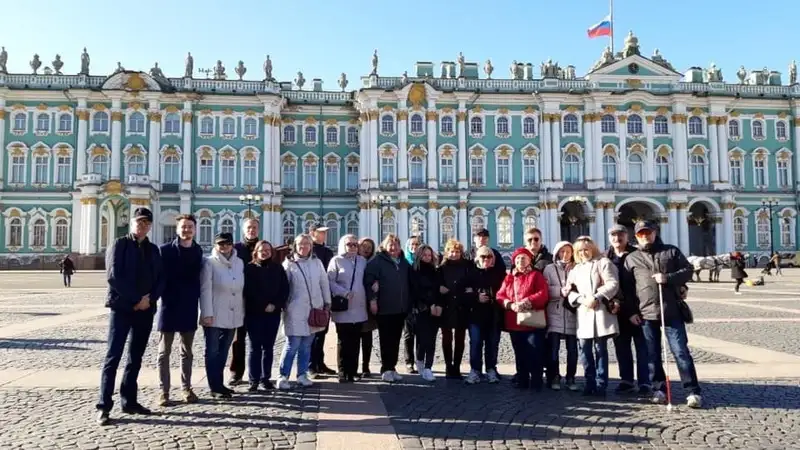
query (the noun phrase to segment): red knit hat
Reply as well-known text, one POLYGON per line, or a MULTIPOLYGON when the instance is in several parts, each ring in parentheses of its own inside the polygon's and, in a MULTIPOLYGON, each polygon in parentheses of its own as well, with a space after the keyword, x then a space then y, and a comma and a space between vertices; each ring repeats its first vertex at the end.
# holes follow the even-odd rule
POLYGON ((533 256, 531 252, 527 249, 523 247, 521 247, 516 250, 512 253, 511 259, 512 265, 518 256, 521 255, 525 255, 529 257, 532 261, 533 260, 533 256))

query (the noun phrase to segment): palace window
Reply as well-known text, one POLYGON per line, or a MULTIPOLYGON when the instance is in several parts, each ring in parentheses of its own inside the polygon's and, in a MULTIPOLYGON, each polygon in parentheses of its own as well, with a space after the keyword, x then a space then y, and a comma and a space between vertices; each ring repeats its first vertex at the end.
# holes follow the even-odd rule
POLYGON ((359 172, 357 164, 349 164, 348 162, 346 169, 346 190, 357 190, 359 185, 359 172))
POLYGON ((790 186, 789 171, 789 159, 778 159, 777 164, 777 181, 779 187, 785 188, 790 186))
POLYGON ((794 247, 794 241, 793 224, 794 218, 786 216, 779 219, 780 227, 780 239, 782 247, 794 247))
POLYGON ((333 146, 338 145, 339 141, 339 135, 337 126, 330 126, 325 129, 326 135, 326 145, 333 146))
POLYGON ((455 184, 455 166, 454 159, 450 156, 442 156, 440 160, 440 172, 441 170, 440 182, 444 185, 450 185, 455 184))
POLYGON ((700 155, 691 155, 689 163, 690 169, 690 180, 691 184, 696 185, 707 185, 706 172, 706 160, 704 156, 700 155))
POLYGON ((740 132, 739 121, 737 120, 733 120, 733 119, 728 122, 728 133, 730 138, 734 139, 738 139, 740 136, 740 132))
POLYGON ((250 138, 255 138, 257 135, 257 123, 256 119, 252 118, 247 118, 244 122, 244 136, 250 138))
POLYGON ((601 133, 616 133, 616 117, 610 114, 604 114, 601 119, 601 133))
POLYGON ((355 127, 347 127, 347 145, 352 147, 359 146, 359 130, 355 127))
POLYGON ((419 242, 426 243, 426 222, 424 217, 420 213, 416 213, 411 217, 410 226, 410 235, 418 238, 419 242))
POLYGON ((316 160, 307 161, 303 165, 303 190, 318 190, 318 165, 316 160))
POLYGON ((637 153, 634 153, 629 156, 628 161, 629 172, 628 175, 628 183, 642 183, 644 180, 644 167, 643 160, 641 155, 637 153))
POLYGON ((496 159, 497 165, 497 184, 502 185, 511 185, 511 166, 509 157, 500 157, 496 159))
POLYGON ((786 123, 782 121, 777 121, 775 126, 776 128, 776 138, 780 140, 786 140, 787 138, 786 123))
POLYGON ((486 227, 485 219, 483 215, 475 214, 477 215, 473 215, 470 221, 471 234, 474 235, 486 227))
POLYGON ((733 158, 729 160, 730 176, 730 182, 732 186, 738 186, 742 187, 744 185, 743 181, 742 170, 742 160, 739 158, 733 158))
POLYGON ((383 216, 381 222, 383 234, 381 237, 381 241, 390 234, 395 234, 395 220, 393 215, 390 213, 383 216))
POLYGON ((481 186, 485 184, 484 175, 485 169, 484 164, 484 160, 483 156, 473 155, 470 158, 470 184, 472 185, 481 186))
POLYGON ((563 134, 579 134, 579 125, 577 116, 574 114, 568 114, 564 116, 562 125, 563 127, 563 134))
POLYGON ((522 181, 524 186, 532 186, 538 184, 538 171, 537 158, 530 156, 522 156, 522 181))
POLYGON ((355 236, 359 236, 359 224, 357 219, 352 219, 347 221, 346 228, 346 233, 355 236))
POLYGON ((21 184, 25 182, 25 167, 26 157, 21 155, 11 157, 11 178, 10 182, 14 184, 21 184))
POLYGON ((770 229, 769 218, 763 215, 757 218, 757 246, 760 248, 766 248, 770 247, 771 238, 770 233, 770 229))
POLYGON ((211 218, 204 217, 199 219, 198 224, 198 244, 202 246, 209 246, 212 244, 213 228, 211 218))
POLYGON ((105 112, 101 111, 94 114, 92 128, 92 132, 109 132, 109 115, 105 112))
POLYGON ((235 225, 232 219, 226 217, 220 221, 220 232, 223 233, 227 233, 234 234, 235 229, 235 225))
POLYGON ((177 225, 163 225, 162 228, 162 243, 168 243, 175 239, 177 232, 177 225))
POLYGON ((384 114, 381 118, 381 134, 390 135, 394 134, 394 119, 391 114, 384 114))
POLYGON ((37 116, 36 132, 42 133, 46 133, 49 131, 50 121, 50 116, 46 113, 42 113, 37 116))
POLYGON ((56 163, 56 177, 55 184, 61 184, 66 185, 71 184, 72 180, 72 160, 71 156, 57 156, 56 163))
POLYGON ((14 115, 13 126, 12 131, 20 133, 26 131, 27 127, 27 113, 18 113, 14 115))
POLYGON ((483 122, 481 117, 472 117, 470 120, 470 134, 473 136, 481 136, 484 134, 483 129, 483 122))
POLYGON ((69 224, 66 218, 58 218, 55 223, 55 238, 54 247, 68 247, 69 228, 69 224))
POLYGON ((754 185, 757 187, 763 187, 767 186, 766 177, 765 158, 754 159, 754 185))
POLYGON ((654 134, 659 135, 669 135, 669 130, 668 121, 665 116, 660 115, 655 117, 654 122, 654 134))
POLYGON ((58 122, 59 123, 58 128, 58 132, 64 133, 68 133, 72 131, 72 118, 71 114, 66 113, 60 115, 58 122))
POLYGON ((225 136, 231 136, 235 135, 235 122, 234 118, 227 117, 222 120, 222 134, 225 136))
POLYGON ((235 167, 236 163, 235 159, 221 159, 221 171, 220 186, 235 186, 236 177, 235 176, 235 167))
POLYGON ((424 122, 422 116, 419 114, 412 114, 410 120, 410 134, 424 134, 424 122))
POLYGON ((442 116, 440 123, 440 131, 442 135, 448 136, 454 134, 453 123, 453 117, 449 116, 442 116))
POLYGON ((317 141, 317 130, 316 126, 305 125, 304 130, 304 143, 307 145, 315 145, 317 141))
POLYGON ((563 167, 564 183, 577 184, 582 182, 581 160, 576 154, 567 154, 563 160, 563 167))
POLYGON ((381 184, 395 184, 395 160, 394 155, 382 155, 381 158, 380 174, 381 178, 381 184))
POLYGON ((37 184, 48 184, 48 170, 49 156, 43 155, 35 155, 34 158, 33 177, 32 183, 37 184))
POLYGON ((180 134, 180 121, 181 119, 179 113, 167 113, 164 119, 164 134, 180 134))
POLYGON ((328 220, 324 225, 329 228, 326 237, 326 246, 335 249, 338 245, 340 224, 338 220, 328 220))
POLYGON ((282 189, 292 190, 296 189, 297 185, 297 165, 295 161, 285 161, 282 166, 282 189))
POLYGON ((282 235, 284 244, 287 244, 293 242, 296 232, 296 225, 295 221, 293 217, 288 214, 284 216, 282 223, 282 235))
POLYGON ((501 136, 505 136, 509 135, 509 119, 506 117, 498 117, 496 121, 496 134, 501 136))
POLYGON ((334 191, 339 189, 339 161, 333 162, 326 162, 325 167, 325 190, 334 191))
POLYGON ((455 239, 456 233, 455 218, 449 215, 443 217, 441 221, 441 247, 444 247, 447 242, 451 239, 455 239))
POLYGON ((141 175, 145 174, 145 159, 143 155, 131 155, 128 160, 128 166, 127 173, 130 175, 141 175))
POLYGON ((507 213, 501 213, 497 218, 497 241, 499 246, 504 247, 509 247, 513 245, 513 232, 512 217, 507 213))
POLYGON ((39 218, 34 221, 33 226, 33 236, 31 244, 31 247, 38 248, 45 247, 46 243, 46 224, 44 219, 39 218))
POLYGON ((164 184, 176 184, 180 183, 180 172, 181 168, 180 165, 180 161, 176 155, 170 155, 165 157, 163 162, 164 166, 164 184))
POLYGON ((283 129, 283 143, 286 144, 293 145, 296 141, 296 130, 294 125, 286 125, 283 129))
POLYGON ((535 135, 536 129, 536 123, 534 117, 525 117, 523 120, 523 133, 525 137, 531 137, 535 135))
POLYGON ((603 177, 605 183, 613 184, 617 182, 617 161, 613 156, 609 155, 604 155, 602 159, 603 177))
POLYGON ((243 159, 243 177, 242 186, 257 186, 257 161, 254 159, 243 159))
POLYGON ((658 184, 665 184, 669 183, 669 161, 667 157, 663 155, 657 155, 655 162, 655 182, 658 184))
POLYGON ((735 216, 733 220, 733 231, 734 245, 737 249, 745 246, 745 218, 741 216, 735 216))
POLYGON ((22 222, 20 218, 15 218, 10 219, 9 226, 9 247, 22 247, 22 222))
POLYGON ((201 158, 199 164, 199 184, 203 186, 212 186, 214 178, 214 161, 209 157, 201 158))
POLYGON ((524 230, 528 230, 533 228, 537 228, 537 218, 532 211, 526 214, 524 218, 523 224, 524 226, 524 230))
POLYGON ((214 135, 214 117, 203 117, 200 122, 200 135, 214 135))
POLYGON ((759 140, 764 139, 764 131, 763 122, 759 120, 753 120, 752 123, 752 135, 754 139, 758 139, 759 140))
POLYGON ((103 181, 107 180, 109 173, 109 157, 106 155, 95 155, 91 160, 91 168, 90 172, 96 174, 100 174, 103 181))
POLYGON ((423 157, 416 155, 409 157, 409 184, 411 188, 420 188, 425 186, 425 162, 423 157))
POLYGON ((702 118, 695 116, 689 118, 688 123, 689 136, 699 136, 703 135, 703 123, 702 118))
POLYGON ((627 122, 627 130, 628 134, 636 135, 643 134, 643 125, 641 116, 633 114, 628 117, 627 122))
POLYGON ((128 132, 133 133, 145 133, 145 118, 143 114, 139 112, 135 112, 130 115, 128 122, 128 132))

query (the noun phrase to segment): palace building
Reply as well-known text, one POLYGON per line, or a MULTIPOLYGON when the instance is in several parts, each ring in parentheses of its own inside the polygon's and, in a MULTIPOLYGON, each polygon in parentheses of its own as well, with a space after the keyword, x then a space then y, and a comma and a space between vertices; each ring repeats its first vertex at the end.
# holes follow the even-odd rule
POLYGON ((62 74, 60 57, 40 74, 38 56, 31 63, 33 74, 6 74, 7 53, 0 54, 0 209, 4 225, 0 231, 0 257, 20 265, 69 253, 96 255, 127 230, 132 208, 146 204, 156 217, 150 238, 158 244, 174 237, 176 214, 193 213, 198 219, 198 242, 209 249, 216 231, 240 233, 242 220, 250 215, 261 219, 263 237, 282 244, 318 221, 330 226, 329 245, 346 233, 375 237, 394 231, 404 240, 413 233, 439 249, 449 237, 469 243, 473 229, 489 228, 492 245, 507 254, 521 244, 525 228, 541 227, 547 246, 588 233, 606 247, 606 229, 616 222, 630 227, 639 218, 659 220, 663 238, 688 254, 707 255, 739 250, 765 256, 771 251, 796 251, 800 138, 800 92, 793 63, 785 86, 778 71, 739 69, 735 81, 724 81, 720 68, 676 70, 657 50, 651 58, 640 55, 638 39, 630 33, 621 52, 606 51, 586 76, 576 76, 575 67, 546 62, 534 73, 533 64, 514 61, 508 70, 495 70, 491 62, 468 63, 461 54, 455 62, 417 62, 412 74, 379 75, 377 53, 373 56, 372 73, 360 79, 361 87, 353 92, 344 73, 336 90, 322 90, 322 80, 283 82, 272 79, 272 60, 265 61, 263 81, 244 81, 246 68, 241 61, 229 77, 220 61, 211 76, 193 78, 194 64, 189 54, 183 78, 167 78, 157 66, 146 72, 119 69, 109 76, 91 75, 85 49, 79 75, 62 74), (254 205, 239 198, 252 193, 254 205))

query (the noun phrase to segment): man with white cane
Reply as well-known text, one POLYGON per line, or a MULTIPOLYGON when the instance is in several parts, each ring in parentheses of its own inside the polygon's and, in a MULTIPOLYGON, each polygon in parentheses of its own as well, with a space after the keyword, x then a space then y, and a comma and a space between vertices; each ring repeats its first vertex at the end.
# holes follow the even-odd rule
POLYGON ((632 274, 639 308, 639 315, 630 319, 635 324, 641 324, 647 342, 651 383, 654 391, 652 401, 659 404, 672 404, 668 394, 667 378, 663 365, 666 358, 665 346, 668 345, 677 365, 682 384, 687 393, 687 406, 694 408, 702 407, 701 389, 698 382, 695 366, 688 345, 688 340, 685 324, 692 322, 691 313, 682 298, 682 288, 692 278, 692 266, 677 247, 664 243, 658 235, 658 225, 651 221, 640 221, 635 224, 635 234, 639 249, 629 255, 625 262, 625 267, 632 274))

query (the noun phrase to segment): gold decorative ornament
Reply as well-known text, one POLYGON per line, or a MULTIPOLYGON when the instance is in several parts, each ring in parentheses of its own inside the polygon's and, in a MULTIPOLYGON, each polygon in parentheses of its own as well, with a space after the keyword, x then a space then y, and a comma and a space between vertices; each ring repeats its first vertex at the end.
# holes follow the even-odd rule
POLYGON ((424 84, 415 83, 409 91, 407 100, 414 106, 419 106, 425 101, 426 97, 426 90, 424 84))
MULTIPOLYGON (((83 205, 96 205, 97 201, 97 198, 87 197, 80 199, 80 203, 83 205)), ((12 214, 13 216, 13 211, 12 214)))
POLYGON ((141 103, 137 101, 134 101, 127 104, 128 108, 135 110, 137 110, 141 108, 141 103))
POLYGON ((662 115, 666 115, 669 113, 669 109, 667 107, 661 106, 656 111, 657 114, 662 115))
POLYGON ((12 105, 11 109, 16 111, 17 110, 25 110, 26 108, 27 107, 23 104, 19 103, 12 105))
POLYGON ((796 127, 800 127, 800 118, 794 118, 793 121, 794 126, 796 127))
POLYGON ((160 122, 162 117, 161 113, 157 112, 150 112, 149 114, 148 112, 148 117, 151 122, 160 122))
POLYGON ((536 111, 534 107, 529 105, 529 107, 528 105, 524 111, 524 113, 529 114, 535 114, 536 111))
POLYGON ((6 119, 5 118, 6 113, 4 109, 0 109, 0 120, 6 119))
POLYGON ((603 109, 605 113, 612 113, 616 112, 617 108, 611 105, 608 105, 603 107, 603 109))
POLYGON ((692 111, 692 115, 697 116, 703 115, 704 113, 704 111, 700 108, 699 107, 695 107, 692 111))
POLYGON ((408 111, 406 110, 401 110, 396 112, 396 117, 398 121, 407 120, 408 116, 408 111))
POLYGON ((642 87, 643 85, 642 81, 638 79, 627 79, 626 81, 628 85, 632 88, 637 89, 642 87))
POLYGON ((97 104, 93 104, 92 107, 95 111, 105 111, 107 108, 104 104, 100 103, 95 103, 97 104))
POLYGON ((426 114, 426 119, 429 121, 436 121, 438 118, 438 113, 435 111, 428 111, 426 114))
POLYGON ((632 103, 629 108, 631 111, 638 112, 642 110, 642 108, 641 104, 637 103, 632 103))
POLYGON ((231 115, 235 112, 230 108, 226 108, 221 112, 225 115, 231 115))
POLYGON ((103 145, 97 145, 93 147, 91 152, 91 156, 98 156, 107 155, 109 152, 107 148, 103 145))
POLYGON ((509 112, 508 108, 502 107, 497 110, 497 114, 504 115, 508 114, 509 112))
POLYGON ((116 180, 111 180, 106 183, 104 190, 109 195, 119 195, 123 190, 123 186, 120 181, 116 180))
POLYGON ((349 155, 347 158, 347 163, 352 165, 357 164, 358 164, 360 160, 358 155, 349 155))
POLYGON ((472 110, 473 113, 478 114, 483 112, 483 109, 481 105, 475 105, 472 110))
POLYGON ((430 200, 427 202, 428 209, 438 209, 439 207, 438 201, 430 200))
POLYGON ((778 113, 778 118, 783 119, 785 119, 787 117, 787 113, 783 111, 782 111, 778 113))
POLYGON ((729 112, 729 115, 733 117, 738 117, 740 116, 740 112, 736 110, 733 110, 729 112))
POLYGON ((625 115, 619 115, 617 118, 619 123, 626 123, 627 121, 627 116, 625 115))
POLYGON ((187 112, 183 112, 182 117, 183 122, 188 123, 192 122, 193 117, 193 113, 189 111, 187 112))
POLYGON ((282 164, 289 165, 295 164, 296 163, 296 159, 293 155, 286 153, 282 158, 282 164))
POLYGON ((111 113, 111 117, 112 121, 122 121, 123 117, 123 113, 119 111, 114 111, 111 113))
POLYGON ((409 209, 410 205, 410 202, 404 201, 402 201, 397 203, 397 207, 402 210, 404 210, 409 209))
POLYGON ((39 103, 41 104, 37 105, 36 109, 40 111, 45 111, 49 109, 48 105, 44 103, 39 103))
POLYGON ((326 120, 325 123, 326 126, 338 126, 338 121, 335 119, 331 119, 333 118, 326 120))
POLYGON ((392 106, 388 105, 384 105, 384 108, 383 106, 382 111, 387 112, 392 112, 393 110, 392 106))
POLYGON ((262 120, 265 125, 272 125, 272 123, 274 118, 275 117, 270 114, 267 114, 263 116, 262 120))
POLYGON ((457 120, 460 121, 465 121, 468 113, 461 111, 457 113, 457 120))
POLYGON ((148 206, 150 203, 149 199, 135 198, 131 198, 130 201, 131 205, 140 206, 148 206))
POLYGON ((77 113, 79 120, 87 121, 89 118, 90 114, 88 110, 78 110, 77 113))
POLYGON ((448 106, 441 108, 441 112, 444 114, 449 114, 453 112, 453 108, 448 106))
POLYGON ((173 113, 179 111, 179 110, 176 106, 172 105, 170 105, 164 108, 164 110, 168 113, 173 113))
POLYGON ((147 86, 147 82, 143 79, 139 73, 130 73, 123 85, 127 89, 133 91, 139 91, 145 89, 147 86))
POLYGON ((646 116, 645 119, 647 124, 650 124, 654 123, 654 117, 652 116, 646 116))
POLYGON ((459 201, 458 204, 458 209, 467 209, 468 205, 468 202, 466 201, 459 201))
POLYGON ((760 112, 756 112, 753 117, 757 119, 762 119, 764 118, 764 114, 760 112))

